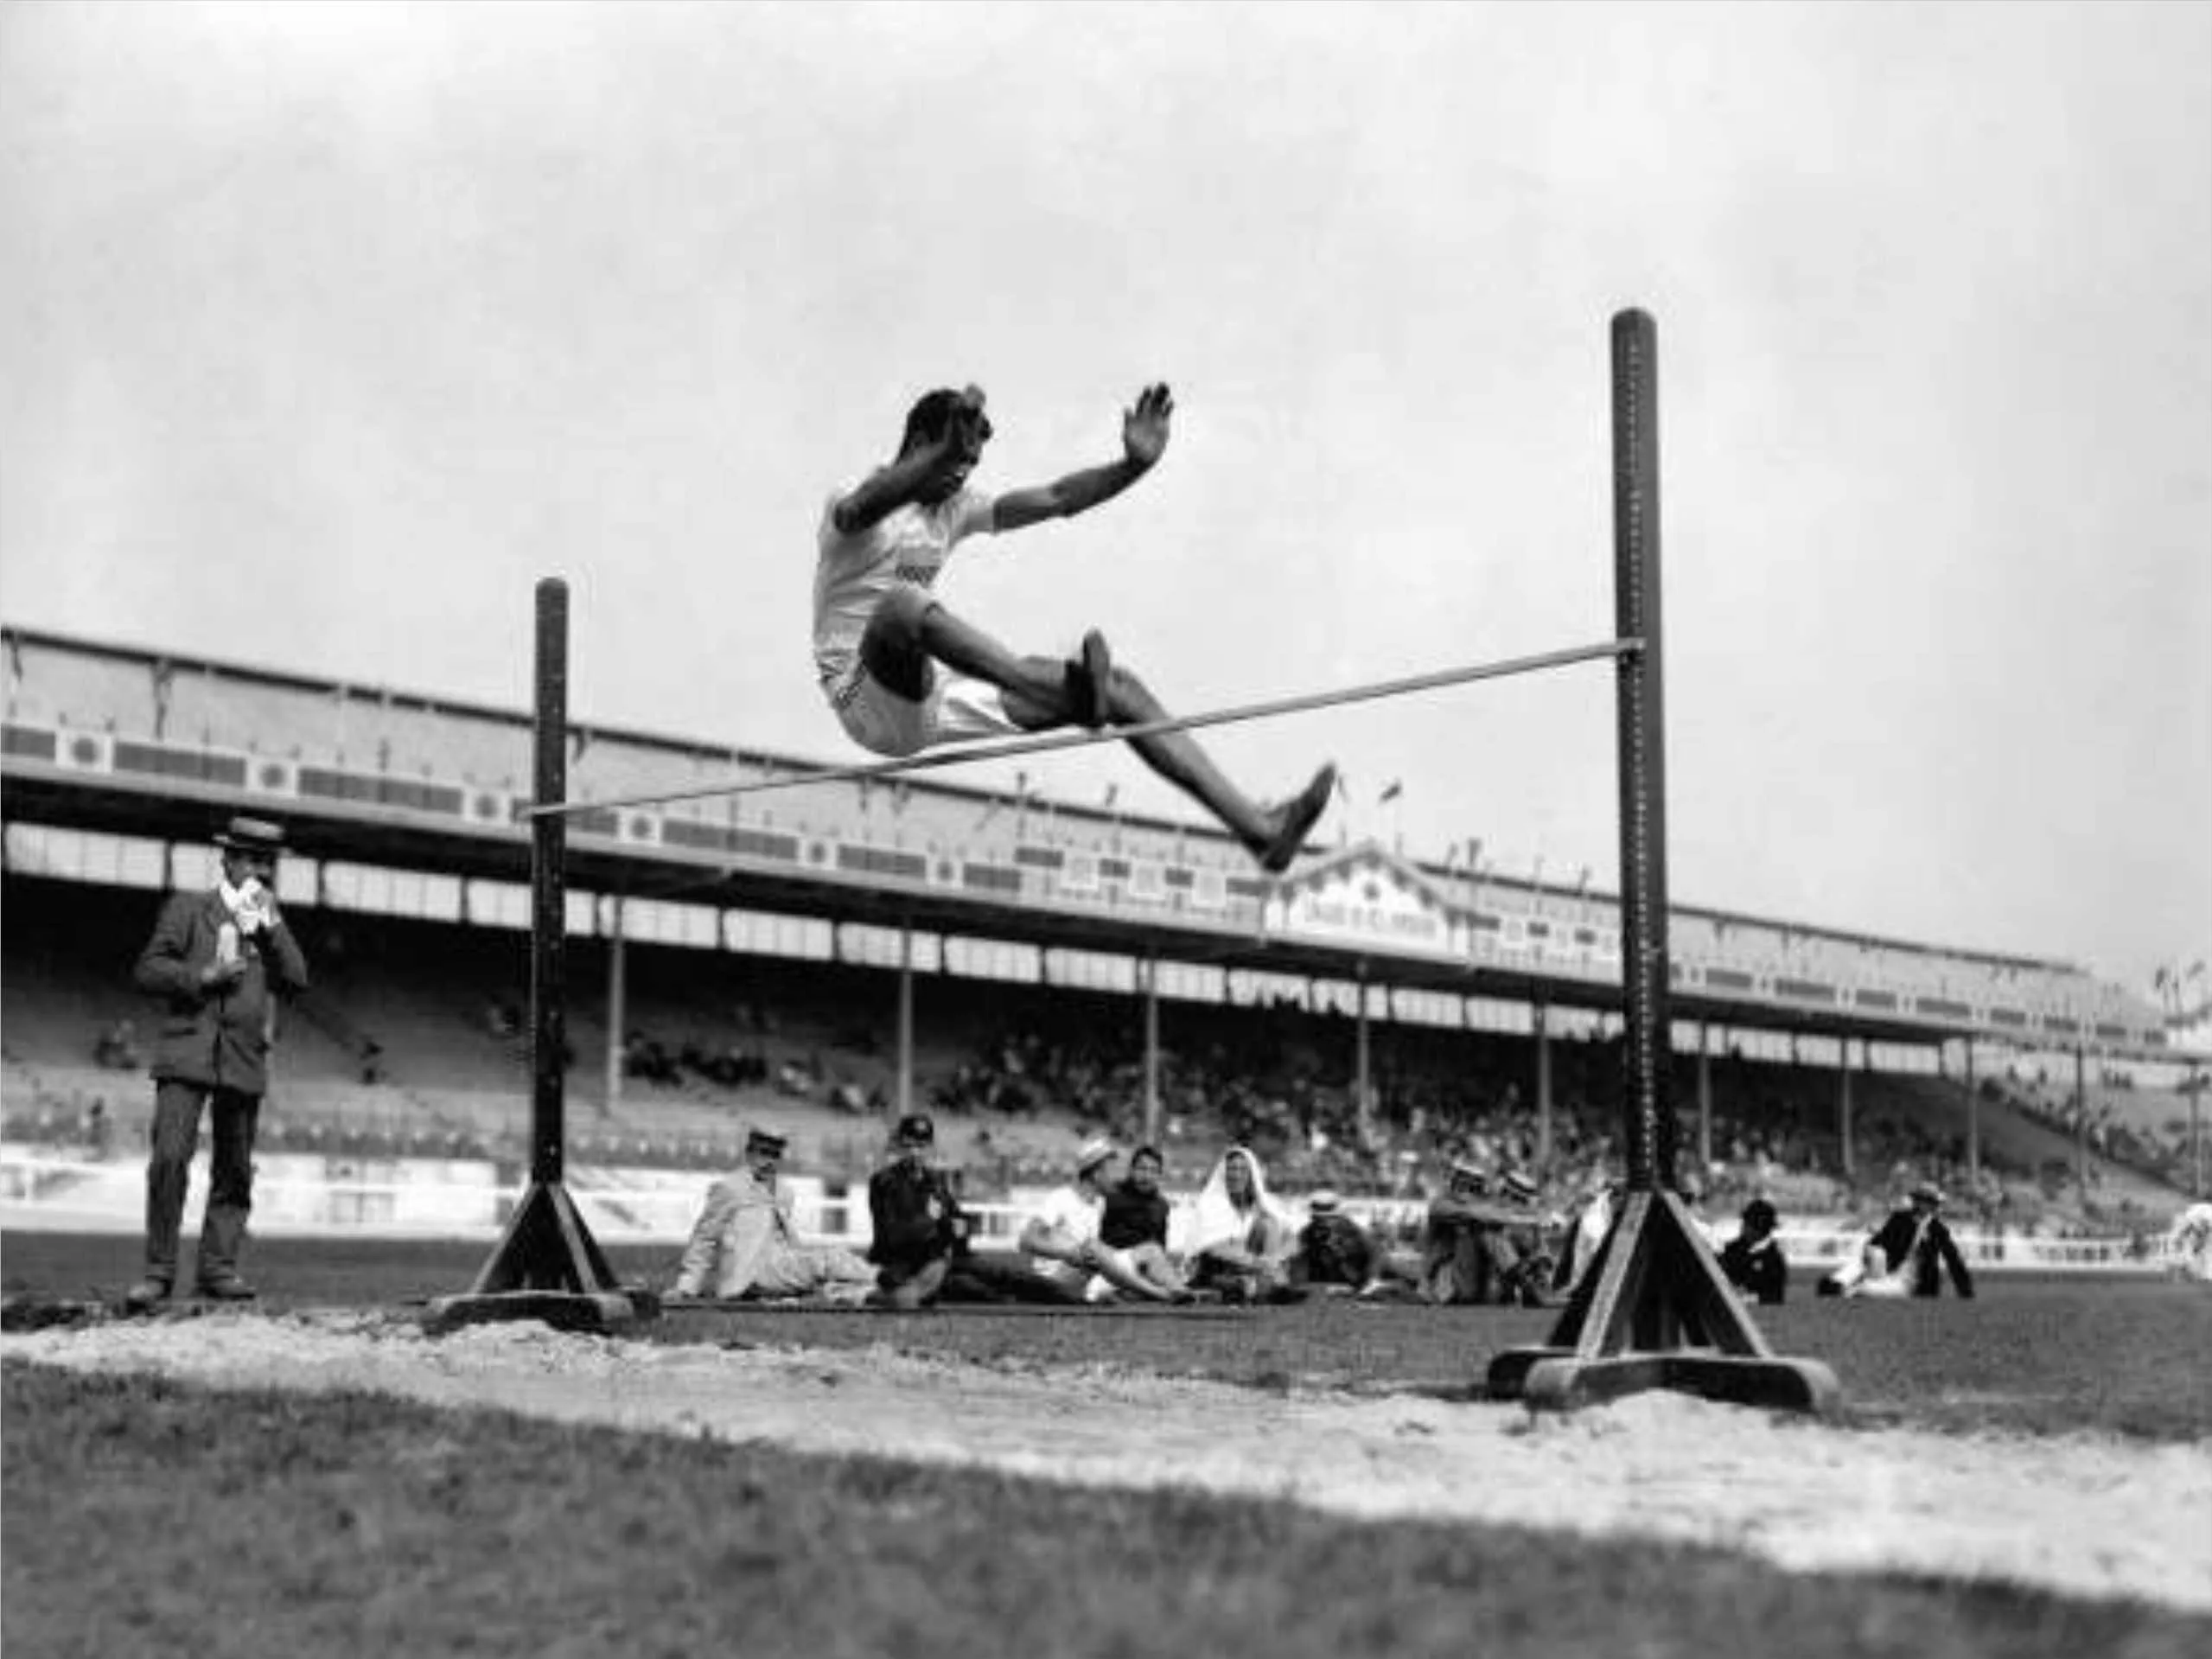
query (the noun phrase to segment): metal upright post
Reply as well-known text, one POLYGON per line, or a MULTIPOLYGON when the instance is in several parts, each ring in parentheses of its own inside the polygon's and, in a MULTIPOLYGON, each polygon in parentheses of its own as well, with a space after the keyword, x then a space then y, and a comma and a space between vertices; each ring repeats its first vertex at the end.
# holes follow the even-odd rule
POLYGON ((1544 1348, 1507 1350, 1488 1369, 1488 1393, 1546 1408, 1569 1409, 1661 1387, 1737 1402, 1818 1411, 1834 1403, 1839 1389, 1824 1365, 1775 1357, 1732 1291, 1675 1189, 1677 1120, 1667 1092, 1670 1024, 1655 346, 1655 327, 1648 314, 1631 309, 1612 319, 1616 638, 1642 642, 1616 662, 1624 1014, 1624 1143, 1627 1149, 1627 1192, 1612 1228, 1544 1348))
MULTIPOLYGON (((531 1182, 493 1254, 467 1293, 431 1301, 424 1322, 433 1331, 494 1320, 535 1319, 564 1329, 611 1330, 658 1311, 649 1293, 622 1290, 564 1184, 565 1034, 565 815, 548 811, 532 816, 531 973, 532 1101, 531 1182)), ((564 802, 567 787, 568 589, 564 581, 548 577, 536 590, 535 725, 535 804, 545 807, 564 802)))

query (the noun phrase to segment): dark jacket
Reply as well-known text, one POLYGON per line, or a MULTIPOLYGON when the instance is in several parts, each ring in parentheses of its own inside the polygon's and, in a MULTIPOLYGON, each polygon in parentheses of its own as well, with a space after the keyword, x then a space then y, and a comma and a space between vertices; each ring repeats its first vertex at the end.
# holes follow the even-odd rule
POLYGON ((1308 1284, 1342 1285, 1364 1288, 1373 1276, 1374 1248, 1364 1228, 1348 1215, 1326 1214, 1312 1216, 1300 1236, 1300 1253, 1308 1284))
POLYGON ((1165 1248, 1170 1215, 1170 1203, 1159 1191, 1142 1192, 1125 1178, 1106 1192, 1100 1227, 1100 1241, 1108 1247, 1126 1250, 1151 1241, 1165 1248))
POLYGON ((1788 1267, 1777 1238, 1771 1233, 1753 1241, 1740 1234, 1724 1246, 1719 1253, 1719 1262, 1729 1280, 1760 1305, 1782 1305, 1786 1299, 1788 1267))
POLYGON ((1941 1268, 1947 1268, 1957 1295, 1967 1299, 1975 1294, 1971 1273, 1950 1232, 1939 1216, 1928 1215, 1923 1231, 1921 1219, 1911 1208, 1895 1210, 1869 1243, 1880 1251, 1891 1273, 1909 1271, 1909 1288, 1912 1296, 1933 1298, 1941 1294, 1941 1268))
POLYGON ((900 1161, 877 1171, 870 1178, 868 1193, 872 1233, 867 1260, 900 1273, 911 1274, 937 1259, 966 1255, 972 1220, 960 1206, 940 1174, 919 1163, 900 1161))
POLYGON ((137 985, 164 1005, 150 1068, 154 1078, 214 1086, 255 1096, 267 1092, 267 1056, 273 1039, 275 999, 296 995, 307 989, 308 972, 301 950, 285 923, 239 941, 239 950, 247 971, 236 983, 211 989, 201 986, 200 974, 216 961, 219 930, 230 917, 219 890, 175 895, 166 903, 134 972, 137 985))

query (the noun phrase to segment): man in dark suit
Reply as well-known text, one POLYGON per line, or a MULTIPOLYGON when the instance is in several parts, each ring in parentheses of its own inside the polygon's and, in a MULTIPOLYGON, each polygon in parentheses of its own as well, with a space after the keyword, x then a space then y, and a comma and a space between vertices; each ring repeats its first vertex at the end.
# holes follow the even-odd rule
POLYGON ((1970 1299, 1975 1292, 1970 1271, 1949 1230, 1939 1213, 1944 1196, 1934 1183, 1923 1181, 1911 1189, 1909 1208, 1894 1210, 1866 1247, 1867 1278, 1859 1293, 1873 1294, 1877 1285, 1895 1286, 1895 1292, 1914 1297, 1935 1298, 1941 1293, 1941 1270, 1947 1268, 1957 1295, 1970 1299))
POLYGON ((1742 1210, 1739 1231, 1719 1252, 1719 1263, 1730 1281, 1750 1299, 1764 1305, 1782 1305, 1787 1292, 1788 1267, 1777 1238, 1778 1213, 1772 1202, 1763 1197, 1752 1199, 1742 1210))
POLYGON ((934 1145, 934 1122, 924 1113, 912 1113, 901 1120, 893 1134, 891 1161, 872 1176, 868 1188, 873 1239, 867 1257, 879 1267, 878 1286, 884 1304, 906 1311, 926 1305, 937 1298, 953 1265, 967 1254, 972 1222, 941 1174, 928 1162, 934 1145))
POLYGON ((305 960, 277 908, 274 889, 284 833, 276 824, 239 816, 214 839, 221 853, 222 877, 213 890, 171 895, 136 967, 136 984, 164 1005, 151 1069, 156 1086, 148 1175, 144 1275, 126 1297, 132 1310, 148 1311, 168 1298, 176 1279, 181 1227, 202 1110, 212 1106, 213 1158, 198 1254, 196 1280, 200 1294, 224 1300, 250 1300, 255 1292, 239 1275, 237 1264, 252 1205, 252 1157, 279 996, 296 996, 308 986, 305 960))

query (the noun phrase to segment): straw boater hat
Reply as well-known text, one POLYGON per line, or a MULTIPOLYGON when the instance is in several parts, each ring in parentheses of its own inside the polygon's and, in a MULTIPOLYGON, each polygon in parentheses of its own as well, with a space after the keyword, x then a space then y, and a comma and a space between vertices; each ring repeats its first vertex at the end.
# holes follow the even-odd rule
POLYGON ((1944 1201, 1944 1196, 1940 1188, 1933 1181, 1923 1180, 1916 1184, 1911 1189, 1909 1196, 1915 1201, 1923 1201, 1932 1205, 1940 1206, 1944 1201))
POLYGON ((926 1113, 910 1113, 901 1119, 895 1130, 893 1139, 899 1145, 924 1146, 934 1145, 934 1122, 926 1113))
POLYGON ((787 1145, 787 1138, 783 1134, 769 1128, 755 1126, 749 1131, 746 1140, 746 1151, 749 1155, 757 1152, 779 1158, 784 1155, 787 1145))
POLYGON ((277 856, 284 851, 284 834, 281 826, 270 821, 245 816, 231 818, 225 828, 216 833, 212 839, 215 845, 226 851, 277 856))
POLYGON ((1504 1177, 1502 1184, 1507 1194, 1518 1200, 1531 1201, 1537 1196, 1539 1190, 1537 1182, 1524 1171, 1516 1169, 1508 1171, 1504 1177))
POLYGON ((1317 1215, 1335 1213, 1339 1207, 1340 1201, 1338 1196, 1334 1190, 1325 1189, 1316 1190, 1310 1194, 1308 1202, 1310 1213, 1317 1215))
POLYGON ((1119 1156, 1119 1150, 1110 1139, 1103 1137, 1094 1137, 1085 1143, 1077 1155, 1075 1168, 1079 1177, 1087 1174, 1098 1166, 1119 1156))
POLYGON ((1486 1191, 1490 1182, 1488 1172, 1472 1161, 1463 1158, 1455 1160, 1450 1167, 1449 1179, 1455 1184, 1463 1181, 1486 1191))

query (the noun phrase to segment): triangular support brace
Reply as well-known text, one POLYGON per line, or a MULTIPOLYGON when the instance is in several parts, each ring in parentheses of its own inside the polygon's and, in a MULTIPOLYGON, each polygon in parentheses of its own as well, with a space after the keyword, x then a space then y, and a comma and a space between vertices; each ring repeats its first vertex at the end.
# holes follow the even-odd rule
POLYGON ((1776 1357, 1751 1321, 1678 1196, 1670 1191, 1629 1192, 1605 1241, 1544 1347, 1507 1350, 1488 1369, 1486 1390, 1491 1398, 1520 1398, 1533 1408, 1565 1410, 1605 1403, 1653 1388, 1666 1388, 1731 1403, 1817 1413, 1831 1412, 1841 1397, 1833 1373, 1819 1362, 1776 1357))
POLYGON ((424 1324, 434 1334, 472 1324, 507 1320, 537 1320, 562 1330, 613 1331, 657 1312, 657 1306, 620 1286, 570 1195, 559 1183, 532 1183, 517 1206, 494 1252, 465 1294, 432 1300, 424 1324))

